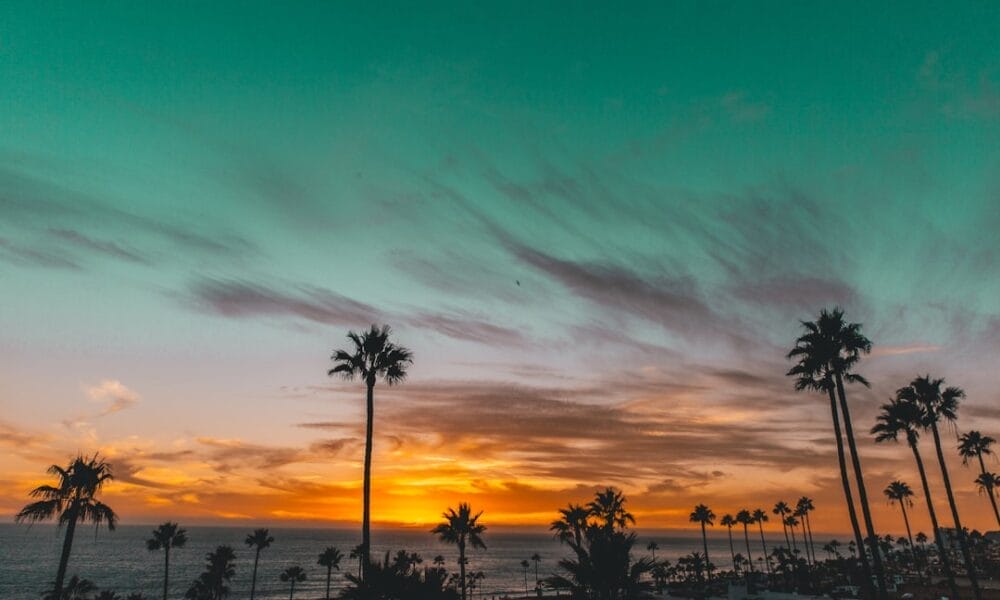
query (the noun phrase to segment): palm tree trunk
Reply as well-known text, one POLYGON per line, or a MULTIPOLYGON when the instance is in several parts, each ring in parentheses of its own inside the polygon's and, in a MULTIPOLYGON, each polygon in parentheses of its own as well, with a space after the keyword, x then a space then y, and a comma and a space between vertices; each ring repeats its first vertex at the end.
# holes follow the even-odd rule
POLYGON ((332 564, 328 566, 326 582, 326 586, 325 599, 330 600, 330 588, 332 572, 332 564))
POLYGON ((790 552, 791 546, 791 542, 788 533, 788 529, 787 525, 784 521, 784 514, 780 514, 779 517, 782 520, 783 532, 786 542, 786 547, 790 552))
POLYGON ((467 600, 466 589, 466 576, 465 553, 465 547, 464 543, 459 543, 460 582, 461 588, 461 596, 462 600, 467 600))
POLYGON ((291 582, 289 600, 293 600, 294 595, 295 583, 294 577, 291 582))
POLYGON ((975 570, 975 566, 967 544, 966 536, 962 526, 952 490, 949 476, 943 453, 938 430, 936 423, 932 422, 931 427, 943 481, 953 518, 959 543, 972 589, 976 600, 981 600, 981 595, 975 570))
POLYGON ((71 508, 63 543, 57 574, 54 586, 54 594, 56 598, 61 598, 65 576, 73 542, 78 513, 76 501, 74 500, 71 508))
POLYGON ((169 544, 164 546, 165 552, 165 568, 163 590, 163 596, 164 600, 167 600, 168 596, 169 567, 170 548, 169 544))
POLYGON ((873 524, 860 461, 860 457, 858 453, 842 378, 839 372, 836 376, 836 385, 844 421, 844 427, 851 455, 858 490, 859 500, 872 553, 872 560, 879 596, 883 600, 887 599, 888 595, 880 550, 878 546, 878 539, 873 524))
POLYGON ((800 522, 803 532, 802 531, 803 539, 803 544, 807 560, 807 564, 811 564, 812 560, 810 556, 810 551, 808 541, 808 535, 806 525, 806 519, 804 514, 800 522))
POLYGON ((872 574, 871 567, 868 561, 867 555, 864 551, 864 542, 861 532, 853 499, 847 467, 841 425, 834 390, 829 388, 828 393, 834 428, 842 486, 844 490, 851 525, 857 547, 862 550, 859 554, 864 580, 863 588, 869 597, 872 583, 872 574))
POLYGON ((735 554, 732 535, 731 531, 732 527, 731 525, 727 526, 728 530, 729 539, 729 543, 731 550, 731 557, 733 566, 734 574, 735 574, 737 570, 735 554))
POLYGON ((923 488, 934 535, 935 542, 937 546, 942 565, 952 596, 956 600, 960 599, 949 557, 941 536, 934 506, 923 463, 917 445, 918 440, 908 437, 908 443, 912 450, 916 461, 923 488))
POLYGON ((815 552, 815 547, 811 530, 811 522, 807 511, 804 515, 805 522, 808 541, 808 546, 812 555, 812 561, 814 565, 817 563, 817 560, 815 552))
POLYGON ((771 574, 770 557, 769 557, 763 532, 762 523, 761 521, 758 521, 760 537, 764 554, 765 564, 767 571, 769 575, 771 574))
POLYGON ((373 377, 367 381, 366 410, 367 408, 366 441, 364 463, 363 488, 362 558, 362 580, 366 576, 370 562, 370 510, 371 488, 371 466, 373 442, 374 398, 373 392, 375 383, 373 377))
POLYGON ((797 544, 795 534, 794 526, 790 525, 788 528, 791 532, 792 553, 797 552, 797 544))
POLYGON ((916 556, 916 553, 907 513, 905 506, 905 499, 900 499, 899 502, 904 520, 905 527, 907 532, 907 535, 914 564, 918 572, 918 576, 922 584, 923 578, 916 556))
POLYGON ((752 555, 750 549, 749 539, 748 532, 748 525, 745 523, 743 523, 744 527, 745 541, 747 551, 747 555, 748 561, 750 568, 750 572, 753 573, 754 571, 752 555))
POLYGON ((703 547, 705 558, 706 567, 706 571, 708 575, 708 581, 711 581, 711 563, 710 563, 707 545, 707 540, 705 522, 701 521, 701 526, 703 541, 703 547))
MULTIPOLYGON (((991 503, 998 525, 1000 525, 1000 511, 998 511, 998 507, 993 486, 987 487, 987 494, 991 503)), ((983 459, 982 452, 977 452, 978 459, 981 467, 981 473, 985 475, 987 472, 983 459)))
POLYGON ((258 547, 255 554, 254 566, 252 574, 252 582, 251 589, 250 600, 253 600, 255 595, 255 588, 257 571, 260 551, 260 548, 258 547))

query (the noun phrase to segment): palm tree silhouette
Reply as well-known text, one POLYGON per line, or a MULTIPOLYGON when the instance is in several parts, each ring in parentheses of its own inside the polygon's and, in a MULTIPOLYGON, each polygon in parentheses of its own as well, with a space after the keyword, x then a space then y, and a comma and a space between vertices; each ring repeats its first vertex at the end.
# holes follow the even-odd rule
POLYGON ((932 434, 945 488, 956 530, 956 534, 963 557, 970 583, 976 600, 980 600, 981 596, 975 566, 970 552, 966 535, 961 523, 951 484, 940 438, 938 423, 943 420, 953 423, 957 418, 958 402, 965 396, 965 392, 960 388, 953 386, 941 389, 945 379, 931 379, 929 374, 913 379, 909 385, 896 391, 898 399, 915 403, 922 409, 922 425, 925 430, 930 430, 932 434))
POLYGON ((254 567, 253 566, 250 600, 254 599, 258 564, 261 551, 267 548, 274 542, 274 538, 269 535, 268 529, 263 528, 256 529, 246 537, 245 542, 247 546, 255 550, 254 567))
POLYGON ((230 594, 229 583, 235 575, 235 553, 230 546, 222 545, 206 555, 206 564, 205 569, 186 592, 185 597, 190 600, 221 600, 230 594))
POLYGON ((711 565, 707 545, 706 525, 714 525, 714 520, 716 516, 710 508, 703 504, 697 505, 689 516, 689 521, 700 524, 703 541, 703 547, 706 566, 707 566, 708 580, 711 581, 711 565))
POLYGON ((88 459, 80 455, 64 468, 53 464, 47 471, 58 478, 57 486, 44 485, 37 487, 30 492, 31 497, 41 499, 25 506, 15 517, 15 521, 33 523, 55 518, 60 526, 67 525, 53 592, 56 599, 61 597, 65 575, 71 551, 77 521, 94 523, 97 528, 105 522, 110 530, 114 530, 119 518, 110 507, 95 498, 105 484, 113 479, 111 467, 96 454, 88 459))
POLYGON ((560 518, 551 523, 550 529, 556 532, 556 537, 564 543, 574 540, 578 548, 582 543, 582 538, 583 532, 587 525, 587 520, 590 515, 588 509, 582 506, 570 503, 563 509, 559 509, 560 518))
POLYGON ((290 591, 289 600, 293 600, 295 587, 296 583, 306 581, 307 577, 303 569, 299 566, 295 565, 287 568, 280 574, 279 579, 283 582, 290 582, 290 591))
POLYGON ((986 476, 988 473, 985 467, 984 455, 992 454, 991 446, 997 441, 993 438, 982 434, 975 430, 962 434, 959 440, 959 451, 963 459, 963 464, 968 464, 969 459, 977 458, 982 472, 976 481, 984 491, 990 501, 996 520, 1000 526, 1000 515, 994 491, 995 485, 992 478, 986 476))
POLYGON ((525 596, 528 597, 528 587, 527 574, 530 564, 527 559, 520 562, 520 566, 522 567, 524 579, 524 586, 525 596))
POLYGON ((758 525, 760 538, 761 540, 767 573, 771 575, 771 567, 770 558, 768 554, 767 548, 763 531, 763 523, 769 521, 769 518, 766 512, 760 508, 756 508, 751 515, 752 521, 758 525))
POLYGON ((369 330, 360 334, 350 331, 347 336, 354 346, 350 351, 336 350, 330 358, 337 364, 327 372, 329 376, 338 375, 347 380, 359 378, 365 383, 367 392, 366 399, 367 414, 366 423, 366 441, 364 461, 363 488, 362 548, 362 578, 370 560, 370 511, 371 489, 371 465, 373 442, 374 404, 374 388, 379 377, 389 386, 402 382, 407 374, 407 368, 412 362, 412 352, 389 341, 391 331, 387 324, 380 328, 373 324, 369 330))
POLYGON ((326 582, 326 591, 325 596, 326 600, 330 600, 330 587, 333 568, 334 569, 340 570, 340 563, 343 557, 339 549, 332 547, 327 547, 318 557, 318 564, 327 568, 326 582))
POLYGON ((482 511, 473 515, 468 503, 460 503, 457 511, 450 508, 442 515, 445 521, 430 531, 443 542, 456 544, 459 551, 459 557, 461 596, 462 600, 467 600, 466 577, 466 548, 468 544, 473 548, 487 549, 481 537, 487 528, 478 522, 482 511))
POLYGON ((786 519, 789 514, 791 514, 791 510, 787 503, 783 501, 779 501, 773 506, 772 513, 778 516, 781 523, 782 523, 784 536, 786 541, 786 547, 790 552, 791 544, 789 536, 786 519))
POLYGON ((183 548, 187 541, 186 530, 179 528, 178 523, 167 522, 158 526, 152 533, 152 537, 146 541, 146 546, 149 551, 155 551, 163 549, 165 554, 164 580, 163 587, 163 596, 164 600, 168 598, 169 578, 170 552, 171 548, 183 548))
POLYGON ((858 546, 862 548, 866 540, 861 534, 850 486, 843 441, 845 433, 850 451, 859 499, 871 548, 872 562, 870 565, 866 551, 859 553, 866 589, 870 588, 873 574, 880 600, 886 600, 888 596, 879 548, 871 518, 868 500, 845 392, 844 383, 859 383, 868 387, 865 377, 850 371, 860 360, 861 355, 871 353, 871 342, 861 332, 861 325, 857 323, 845 323, 843 310, 836 308, 831 311, 823 310, 816 322, 802 321, 805 333, 796 340, 796 344, 787 356, 798 361, 786 375, 796 377, 795 389, 827 392, 830 402, 842 482, 853 532, 858 546), (838 412, 838 398, 840 411, 843 417, 843 433, 838 412))
POLYGON ((796 540, 794 527, 799 524, 798 520, 795 518, 794 514, 784 517, 784 523, 787 527, 791 534, 792 551, 793 555, 798 552, 796 540))
POLYGON ((655 561, 655 551, 660 548, 658 544, 655 540, 649 542, 645 548, 651 552, 652 560, 655 561))
POLYGON ((1000 477, 995 473, 984 471, 977 476, 975 482, 979 488, 981 493, 989 495, 991 502, 995 502, 994 491, 1000 484, 1000 477))
POLYGON ((539 572, 539 565, 541 560, 541 556, 536 552, 529 558, 534 562, 535 570, 535 577, 536 589, 540 587, 539 572))
POLYGON ((91 581, 85 578, 81 578, 74 574, 65 584, 61 593, 57 595, 53 591, 45 596, 45 600, 90 600, 92 594, 97 590, 97 586, 91 581))
MULTIPOLYGON (((906 508, 909 504, 912 508, 913 504, 912 498, 914 493, 908 484, 899 480, 894 480, 885 488, 884 493, 890 502, 895 502, 899 504, 903 517, 909 543, 912 552, 916 557, 914 542, 906 508)), ((920 572, 918 564, 918 573, 920 572)), ((922 581, 922 575, 920 577, 922 581)))
POLYGON ((597 493, 594 500, 587 505, 587 509, 590 515, 603 522, 604 529, 611 529, 615 527, 624 528, 630 523, 635 524, 634 516, 624 508, 625 498, 621 492, 608 486, 604 492, 597 493))
POLYGON ((918 446, 919 438, 919 430, 924 420, 922 408, 913 401, 896 398, 881 406, 875 425, 871 430, 877 444, 892 441, 898 441, 901 435, 905 436, 907 444, 911 449, 918 468, 936 544, 942 567, 950 588, 952 597, 958 599, 959 595, 948 553, 941 535, 923 462, 918 446))
POLYGON ((358 544, 352 548, 349 554, 349 558, 358 560, 358 578, 361 579, 362 577, 362 568, 364 552, 364 544, 358 544))
POLYGON ((804 543, 807 548, 807 554, 811 553, 813 563, 816 563, 815 547, 813 541, 809 513, 815 510, 813 500, 803 495, 797 502, 797 512, 802 516, 804 532, 804 543))
MULTIPOLYGON (((728 536, 731 553, 731 558, 735 573, 737 569, 736 556, 734 548, 732 533, 732 528, 738 523, 732 515, 727 513, 720 518, 720 525, 727 527, 728 536)), ((655 554, 654 559, 655 561, 655 554)))
POLYGON ((741 509, 737 514, 735 518, 737 522, 743 525, 744 531, 745 542, 747 553, 747 557, 750 567, 750 572, 754 573, 753 560, 750 548, 748 532, 748 526, 753 523, 753 518, 749 510, 745 509, 741 509))

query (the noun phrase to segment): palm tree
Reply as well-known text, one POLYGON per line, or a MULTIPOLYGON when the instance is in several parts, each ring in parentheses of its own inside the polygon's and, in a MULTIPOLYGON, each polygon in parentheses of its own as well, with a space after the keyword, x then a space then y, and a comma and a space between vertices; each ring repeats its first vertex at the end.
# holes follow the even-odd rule
POLYGON ((772 513, 778 516, 780 522, 782 523, 784 535, 786 542, 786 548, 791 549, 791 544, 788 533, 787 522, 786 523, 787 516, 791 514, 791 510, 787 503, 783 501, 779 501, 773 506, 772 513))
POLYGON ((64 468, 53 464, 47 471, 58 478, 56 486, 44 485, 37 487, 30 492, 31 497, 41 499, 25 506, 15 517, 15 521, 33 523, 55 518, 60 526, 67 525, 53 591, 56 598, 61 597, 76 526, 78 521, 94 523, 98 529, 102 523, 106 523, 109 530, 114 530, 119 518, 110 507, 96 499, 104 484, 113 479, 111 467, 96 454, 88 459, 80 455, 64 468))
POLYGON ((295 565, 287 568, 280 574, 279 579, 283 582, 290 582, 290 592, 289 599, 293 600, 296 582, 304 582, 307 578, 306 574, 300 566, 295 565))
POLYGON ((590 515, 588 509, 582 506, 570 503, 563 509, 559 509, 560 518, 551 523, 550 530, 556 531, 556 536, 563 543, 574 541, 578 547, 582 544, 582 538, 583 532, 587 525, 587 520, 590 515))
POLYGON ((527 574, 530 564, 527 559, 520 562, 520 566, 522 567, 524 579, 524 584, 525 596, 528 597, 528 587, 527 574))
POLYGON ((255 550, 254 567, 253 566, 250 600, 253 600, 255 593, 255 588, 258 565, 261 551, 267 548, 274 542, 274 538, 269 535, 268 529, 256 529, 246 537, 245 542, 247 546, 255 550))
POLYGON ((468 503, 460 503, 457 512, 450 507, 443 515, 445 522, 436 526, 431 532, 437 535, 442 542, 457 544, 459 552, 459 559, 461 594, 462 600, 467 600, 466 581, 466 547, 487 549, 481 537, 487 527, 477 522, 483 511, 473 515, 468 503))
POLYGON ((885 488, 884 493, 890 502, 897 502, 900 506, 911 550, 914 548, 914 543, 906 509, 907 505, 913 506, 912 498, 915 494, 907 483, 898 480, 893 481, 885 488))
POLYGON ((326 582, 326 591, 325 596, 326 600, 330 600, 330 587, 333 568, 334 569, 340 570, 340 563, 343 557, 339 549, 332 547, 327 547, 318 557, 318 564, 327 568, 326 582))
POLYGON ((753 521, 750 511, 746 509, 741 509, 736 515, 735 519, 738 523, 743 524, 746 549, 748 562, 750 566, 750 572, 754 573, 753 560, 750 548, 748 532, 748 527, 753 521))
POLYGON ((589 503, 586 507, 590 515, 603 522, 604 529, 611 529, 615 527, 624 528, 630 523, 635 524, 634 516, 624 508, 625 498, 621 492, 608 486, 604 492, 597 493, 594 500, 589 503))
MULTIPOLYGON (((732 528, 738 523, 732 515, 727 513, 721 517, 720 524, 727 527, 728 536, 731 553, 732 562, 734 569, 734 574, 736 571, 736 556, 734 548, 732 533, 732 528)), ((655 554, 654 559, 655 561, 655 554)))
POLYGON ((541 556, 536 552, 529 558, 534 562, 535 570, 536 589, 540 587, 539 572, 539 565, 541 560, 541 556))
POLYGON ((960 399, 965 397, 965 392, 960 388, 953 386, 941 389, 945 379, 931 379, 928 375, 913 379, 909 385, 898 390, 896 395, 899 399, 914 402, 922 409, 923 420, 922 425, 925 430, 930 430, 932 434, 945 488, 956 530, 956 534, 966 567, 968 577, 976 599, 980 600, 981 594, 975 569, 965 532, 961 523, 951 484, 940 438, 938 423, 943 420, 953 423, 957 418, 957 412, 960 399))
POLYGON ((986 477, 987 473, 983 456, 992 454, 991 446, 996 442, 994 438, 984 435, 977 431, 970 431, 960 436, 959 451, 963 459, 963 464, 968 464, 969 459, 977 458, 981 469, 980 476, 976 481, 984 491, 991 503, 998 525, 1000 525, 1000 515, 994 491, 995 485, 991 482, 995 478, 986 477))
MULTIPOLYGON (((916 462, 922 485, 942 568, 949 584, 952 598, 958 599, 959 595, 948 553, 941 535, 923 462, 918 446, 919 438, 919 430, 924 420, 922 408, 913 401, 897 398, 881 406, 881 410, 871 431, 877 444, 892 441, 899 441, 900 435, 905 436, 907 444, 911 449, 916 462)), ((921 538, 919 532, 917 538, 921 538)))
POLYGON ((769 518, 766 512, 762 508, 758 508, 753 511, 751 517, 754 523, 758 524, 759 532, 763 550, 765 561, 765 567, 769 575, 771 572, 771 566, 763 531, 763 523, 769 521, 769 518))
POLYGON ((146 541, 146 546, 149 551, 155 551, 163 549, 165 553, 165 562, 163 592, 163 598, 166 600, 168 596, 170 553, 171 548, 183 548, 187 541, 186 530, 179 528, 178 523, 167 522, 158 526, 152 533, 152 537, 146 541))
POLYGON ((816 322, 802 322, 805 333, 796 340, 796 344, 787 357, 798 361, 786 375, 796 377, 795 389, 826 392, 829 397, 842 482, 853 532, 858 546, 863 547, 865 539, 861 534, 850 486, 843 443, 844 433, 848 441, 859 499, 872 552, 872 565, 868 560, 867 553, 859 552, 866 588, 870 587, 873 575, 877 586, 879 598, 884 600, 888 597, 881 559, 871 518, 868 500, 845 392, 844 383, 859 383, 868 387, 865 377, 850 371, 860 360, 861 355, 871 353, 871 342, 861 332, 861 325, 857 323, 845 323, 843 310, 836 308, 832 311, 823 310, 816 322), (838 413, 838 400, 843 419, 843 434, 838 413))
POLYGON ((795 535, 795 531, 794 527, 798 525, 799 521, 795 518, 794 513, 784 518, 784 523, 790 531, 791 533, 792 552, 793 554, 798 552, 796 540, 795 535))
POLYGON ((190 600, 221 600, 230 594, 229 583, 235 575, 235 553, 231 547, 222 545, 206 555, 206 564, 205 569, 186 592, 185 597, 190 600))
POLYGON ((714 525, 714 520, 716 516, 710 508, 703 504, 697 505, 689 516, 689 521, 700 524, 703 541, 703 546, 705 561, 707 566, 708 580, 711 581, 711 564, 708 552, 707 543, 706 525, 714 525))
POLYGON ((815 510, 813 500, 803 495, 797 502, 796 509, 803 521, 803 528, 804 542, 807 548, 807 554, 811 553, 812 557, 812 561, 815 565, 816 560, 815 549, 813 541, 811 527, 810 513, 815 510))
POLYGON ((338 375, 347 380, 360 379, 365 383, 367 392, 366 399, 367 412, 363 483, 362 550, 362 578, 370 560, 370 511, 371 489, 371 463, 373 443, 374 403, 374 388, 379 377, 389 386, 402 382, 407 374, 407 368, 412 362, 412 352, 389 341, 391 331, 388 326, 379 327, 372 325, 369 330, 360 334, 350 331, 347 336, 354 346, 350 351, 336 350, 330 358, 337 364, 327 372, 329 376, 338 375))
POLYGON ((96 585, 87 579, 74 575, 66 583, 61 593, 57 596, 53 591, 45 596, 45 600, 90 600, 93 594, 97 589, 96 585))
POLYGON ((1000 477, 995 473, 985 471, 980 473, 974 482, 977 484, 981 493, 988 494, 993 499, 994 490, 1000 485, 1000 477))
POLYGON ((655 553, 659 548, 658 544, 655 540, 649 542, 646 547, 647 550, 651 552, 652 560, 655 561, 655 553))
POLYGON ((349 558, 358 560, 358 578, 361 579, 362 577, 362 567, 364 552, 364 548, 363 544, 358 544, 352 548, 349 554, 349 558))

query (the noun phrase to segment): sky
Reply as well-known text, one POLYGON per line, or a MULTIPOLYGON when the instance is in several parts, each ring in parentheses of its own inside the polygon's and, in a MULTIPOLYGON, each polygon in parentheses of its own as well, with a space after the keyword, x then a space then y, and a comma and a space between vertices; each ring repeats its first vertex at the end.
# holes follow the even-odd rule
MULTIPOLYGON (((611 484, 624 490, 640 527, 687 527, 690 508, 704 501, 718 514, 810 496, 817 531, 847 530, 828 406, 823 395, 793 392, 785 357, 806 319, 839 304, 875 343, 859 368, 873 387, 850 389, 850 402, 878 531, 902 534, 901 518, 880 492, 892 478, 920 485, 907 448, 875 446, 868 434, 879 404, 918 374, 931 373, 969 393, 946 443, 972 427, 1000 438, 996 363, 1000 344, 1000 84, 999 8, 989 3, 639 3, 613 10, 602 3, 404 3, 369 8, 341 3, 103 3, 99 6, 6 2, 0 9, 0 518, 13 518, 49 465, 98 451, 114 465, 116 481, 104 495, 128 523, 316 524, 358 522, 364 433, 363 386, 327 377, 332 350, 347 346, 346 332, 385 322, 416 357, 404 385, 377 388, 373 516, 377 524, 426 525, 459 500, 471 502, 488 525, 545 525, 558 508, 611 484)), ((949 466, 966 526, 990 528, 989 505, 972 483, 977 473, 949 450, 949 466)), ((941 514, 947 514, 931 445, 922 445, 941 514)), ((922 500, 917 501, 914 527, 929 531, 922 500)))

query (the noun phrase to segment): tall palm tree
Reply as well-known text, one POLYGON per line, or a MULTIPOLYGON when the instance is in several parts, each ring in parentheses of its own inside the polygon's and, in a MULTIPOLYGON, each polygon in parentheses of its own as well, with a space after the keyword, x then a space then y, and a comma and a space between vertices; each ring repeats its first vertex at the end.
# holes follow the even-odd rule
POLYGON ((587 508, 579 505, 570 503, 567 507, 559 510, 560 518, 552 522, 550 526, 550 530, 555 531, 557 536, 563 543, 574 541, 577 547, 582 546, 582 540, 583 532, 586 528, 590 513, 587 508))
MULTIPOLYGON (((732 534, 732 528, 738 523, 732 515, 727 513, 721 517, 720 524, 727 527, 728 536, 731 553, 732 562, 734 569, 734 573, 737 571, 736 566, 737 566, 732 534)), ((655 554, 654 559, 655 561, 655 554)))
POLYGON ((336 365, 327 372, 329 376, 338 375, 347 380, 360 379, 366 384, 366 439, 363 480, 362 550, 362 578, 370 560, 370 511, 371 489, 371 465, 373 442, 374 404, 374 387, 380 377, 387 385, 391 386, 403 381, 407 374, 407 368, 412 362, 412 352, 389 341, 391 331, 388 326, 379 327, 372 325, 369 330, 359 334, 351 331, 347 335, 353 346, 350 350, 336 350, 331 358, 336 365))
MULTIPOLYGON (((876 423, 871 432, 875 437, 876 444, 891 441, 899 442, 899 436, 904 436, 908 445, 911 449, 920 475, 922 486, 943 571, 948 582, 952 598, 958 599, 959 595, 950 559, 941 534, 922 458, 918 448, 919 430, 924 420, 922 407, 912 401, 896 398, 881 406, 880 412, 876 418, 876 423)), ((921 533, 917 537, 918 541, 921 533)))
POLYGON ((805 496, 799 498, 796 505, 797 511, 801 516, 803 520, 804 535, 807 552, 812 554, 812 561, 815 565, 816 561, 815 548, 812 536, 810 513, 815 510, 815 506, 813 500, 805 496))
POLYGON ((535 568, 535 572, 536 588, 538 588, 540 584, 539 575, 539 565, 541 560, 541 556, 536 552, 530 557, 534 564, 535 568))
POLYGON ((980 600, 981 596, 978 580, 965 532, 961 523, 951 484, 940 438, 938 423, 944 421, 953 423, 957 418, 958 402, 965 396, 965 392, 960 388, 952 386, 942 390, 943 378, 933 379, 926 375, 913 379, 909 385, 898 390, 896 395, 899 399, 913 402, 922 408, 923 424, 924 430, 930 430, 933 438, 943 481, 953 518, 960 549, 962 553, 968 576, 976 600, 980 600))
MULTIPOLYGON (((909 504, 912 508, 913 504, 912 498, 914 493, 908 484, 899 480, 895 480, 888 484, 884 491, 885 496, 889 499, 890 503, 895 501, 900 506, 911 550, 916 558, 914 542, 906 508, 909 504)), ((918 574, 921 568, 917 564, 918 574)))
POLYGON ((753 523, 753 518, 749 510, 745 509, 741 509, 737 514, 735 518, 737 522, 743 525, 748 562, 750 566, 750 572, 754 573, 753 560, 750 548, 748 532, 748 526, 753 523))
POLYGON ((443 542, 456 544, 459 551, 459 559, 461 594, 462 600, 467 600, 466 575, 466 547, 485 549, 487 548, 481 537, 487 528, 477 521, 482 514, 482 510, 474 515, 468 503, 460 503, 457 511, 450 507, 442 516, 446 520, 430 531, 443 542))
POLYGON ((303 569, 299 566, 295 565, 287 568, 280 574, 279 579, 283 582, 290 582, 290 592, 289 599, 293 600, 296 583, 306 581, 307 577, 303 569))
POLYGON ((528 584, 527 575, 530 564, 527 559, 520 562, 520 566, 522 567, 524 579, 524 584, 525 596, 528 597, 528 584))
POLYGON ((791 514, 791 510, 787 503, 783 501, 779 501, 773 506, 772 513, 778 516, 778 520, 782 523, 784 536, 786 541, 786 548, 791 552, 791 543, 789 537, 787 523, 787 517, 791 514))
POLYGON ((787 527, 791 533, 792 551, 793 555, 798 552, 796 539, 795 534, 795 527, 800 523, 795 517, 793 513, 788 516, 784 518, 784 523, 787 527))
POLYGON ((167 522, 158 526, 152 533, 152 537, 146 541, 146 546, 149 551, 155 551, 163 549, 165 554, 165 561, 163 591, 163 596, 164 600, 168 597, 170 554, 171 548, 180 548, 184 547, 187 541, 186 530, 179 528, 178 523, 167 522))
POLYGON ((111 508, 95 498, 106 482, 113 480, 112 468, 96 454, 90 458, 78 456, 65 468, 53 464, 47 471, 58 478, 56 486, 44 485, 37 487, 30 492, 31 497, 40 499, 25 506, 15 517, 15 521, 32 523, 56 518, 59 527, 66 527, 53 593, 57 599, 61 596, 68 562, 78 521, 94 523, 98 529, 102 523, 106 523, 109 530, 114 530, 119 518, 111 508))
POLYGON ((339 549, 335 547, 327 547, 323 552, 319 554, 317 563, 322 566, 326 567, 327 571, 326 578, 326 586, 325 599, 330 600, 330 590, 332 571, 334 569, 340 570, 340 566, 343 556, 339 549))
POLYGON ((655 553, 659 548, 658 543, 654 540, 647 543, 646 549, 650 551, 653 561, 655 561, 655 553))
POLYGON ((274 542, 274 538, 269 535, 269 531, 265 528, 256 529, 246 537, 245 542, 247 546, 255 550, 254 567, 253 566, 250 600, 253 600, 255 593, 255 588, 259 559, 262 550, 266 549, 274 542))
POLYGON ((768 554, 767 548, 763 531, 763 523, 768 522, 769 518, 766 512, 760 508, 756 508, 751 515, 751 516, 754 523, 758 524, 759 533, 762 545, 763 552, 765 560, 765 567, 767 570, 768 574, 771 574, 770 558, 768 554))
POLYGON ((689 521, 700 524, 703 541, 703 547, 707 573, 708 573, 708 580, 711 581, 711 573, 712 569, 707 546, 707 542, 706 525, 714 525, 714 520, 716 516, 710 508, 703 504, 698 504, 689 516, 689 521))
POLYGON ((827 392, 830 402, 842 482, 855 541, 862 548, 866 539, 861 534, 850 485, 843 442, 845 436, 850 450, 859 499, 871 548, 872 561, 870 564, 866 552, 859 553, 866 588, 870 587, 873 576, 876 583, 879 599, 886 600, 888 595, 877 539, 872 522, 868 500, 845 392, 845 382, 869 385, 865 378, 851 370, 860 360, 862 354, 871 353, 871 342, 861 332, 861 324, 845 323, 843 310, 836 308, 831 311, 823 310, 816 322, 803 321, 804 334, 797 339, 795 347, 788 353, 788 358, 798 361, 786 375, 796 377, 795 389, 827 392), (843 417, 843 432, 838 413, 838 398, 840 411, 843 417))
POLYGON ((959 451, 963 459, 963 464, 968 464, 969 459, 977 458, 981 469, 981 476, 976 480, 981 486, 991 503, 998 525, 1000 525, 1000 515, 991 478, 984 477, 987 473, 983 456, 992 454, 991 446, 997 441, 993 438, 974 430, 963 434, 959 441, 959 451))

